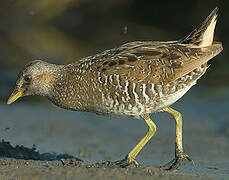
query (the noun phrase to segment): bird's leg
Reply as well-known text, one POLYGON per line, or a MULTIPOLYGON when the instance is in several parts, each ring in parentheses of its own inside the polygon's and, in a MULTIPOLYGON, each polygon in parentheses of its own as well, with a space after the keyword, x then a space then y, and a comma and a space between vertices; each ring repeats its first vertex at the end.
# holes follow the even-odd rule
POLYGON ((138 162, 135 159, 138 154, 144 146, 152 137, 156 131, 156 127, 157 128, 154 122, 150 119, 149 115, 142 115, 141 117, 144 119, 148 126, 148 130, 147 133, 140 141, 131 151, 124 159, 119 161, 115 162, 115 164, 121 166, 121 167, 125 167, 131 164, 133 164, 137 167, 139 166, 138 162))
POLYGON ((192 162, 194 161, 188 156, 188 155, 184 153, 183 149, 182 140, 182 114, 177 111, 169 107, 163 110, 165 111, 172 115, 175 120, 176 124, 176 133, 175 150, 175 157, 174 159, 163 166, 162 165, 161 169, 168 170, 173 170, 178 169, 184 159, 186 159, 192 162))

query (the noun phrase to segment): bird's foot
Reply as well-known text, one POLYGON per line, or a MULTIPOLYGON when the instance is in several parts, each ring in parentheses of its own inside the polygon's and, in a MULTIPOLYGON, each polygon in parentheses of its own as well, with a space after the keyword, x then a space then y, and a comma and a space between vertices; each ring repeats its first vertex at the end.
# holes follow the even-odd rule
POLYGON ((136 166, 134 167, 139 167, 139 163, 133 158, 128 155, 122 160, 121 160, 114 162, 116 165, 121 167, 124 168, 132 164, 136 166))
POLYGON ((102 163, 97 163, 88 165, 87 168, 96 167, 96 168, 101 167, 117 167, 124 168, 128 166, 133 164, 134 165, 136 166, 134 167, 139 167, 139 165, 137 161, 133 158, 132 158, 128 155, 122 160, 116 161, 114 162, 110 161, 106 161, 102 163))
POLYGON ((160 169, 167 170, 175 170, 179 168, 183 160, 186 159, 194 164, 194 162, 188 155, 183 152, 178 152, 175 158, 174 159, 163 166, 160 167, 160 169))

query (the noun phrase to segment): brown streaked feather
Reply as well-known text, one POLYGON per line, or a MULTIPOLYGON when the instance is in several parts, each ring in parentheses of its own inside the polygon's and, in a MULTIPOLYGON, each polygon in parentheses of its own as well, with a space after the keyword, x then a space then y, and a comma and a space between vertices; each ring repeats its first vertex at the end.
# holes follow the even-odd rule
MULTIPOLYGON (((194 46, 190 46, 176 43, 176 42, 167 43, 151 42, 144 43, 136 45, 132 47, 128 43, 128 48, 112 56, 112 55, 107 58, 103 61, 99 61, 91 68, 97 68, 97 70, 108 75, 115 74, 120 74, 129 78, 134 81, 144 81, 148 83, 152 83, 157 84, 167 83, 175 80, 187 74, 203 64, 204 64, 213 57, 217 55, 222 49, 221 43, 215 42, 212 46, 201 48, 194 46), (136 73, 139 76, 135 76, 136 73)), ((120 47, 124 47, 124 45, 120 47)))

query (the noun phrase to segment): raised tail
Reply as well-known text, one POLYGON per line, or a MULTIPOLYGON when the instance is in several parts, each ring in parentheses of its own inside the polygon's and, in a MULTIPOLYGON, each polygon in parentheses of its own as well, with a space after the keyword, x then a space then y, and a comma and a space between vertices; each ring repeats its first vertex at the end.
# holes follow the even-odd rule
POLYGON ((205 20, 204 22, 200 24, 197 28, 190 33, 190 34, 180 41, 179 42, 179 43, 184 44, 191 44, 195 45, 199 47, 206 47, 212 45, 213 41, 214 35, 215 26, 217 21, 217 17, 218 7, 216 7, 205 20))

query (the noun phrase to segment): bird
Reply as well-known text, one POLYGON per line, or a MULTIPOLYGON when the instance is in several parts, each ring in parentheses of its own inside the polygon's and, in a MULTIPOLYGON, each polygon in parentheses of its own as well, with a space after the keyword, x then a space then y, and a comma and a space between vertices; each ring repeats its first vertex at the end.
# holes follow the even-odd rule
POLYGON ((184 152, 182 136, 182 116, 180 112, 172 108, 171 105, 181 98, 190 88, 196 84, 198 79, 203 75, 209 67, 208 61, 220 53, 223 49, 222 43, 213 40, 218 13, 218 8, 217 6, 202 23, 189 34, 180 40, 172 41, 136 41, 126 43, 116 48, 104 51, 95 55, 84 58, 69 64, 63 65, 53 64, 40 60, 35 60, 25 65, 24 69, 19 73, 14 90, 8 99, 7 104, 11 104, 19 98, 25 96, 34 95, 45 96, 54 104, 59 107, 69 110, 91 112, 101 115, 105 115, 117 117, 127 117, 139 119, 144 119, 148 126, 148 130, 146 134, 130 152, 121 160, 113 162, 114 164, 124 168, 130 165, 139 166, 136 157, 144 146, 153 136, 157 129, 157 125, 150 119, 150 114, 158 112, 167 112, 174 118, 176 126, 175 149, 175 157, 171 161, 160 167, 165 170, 174 170, 179 168, 185 159, 192 161, 192 159, 184 152))

